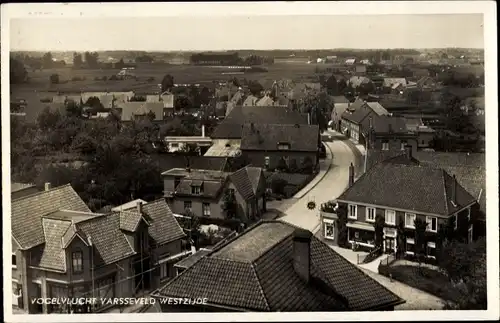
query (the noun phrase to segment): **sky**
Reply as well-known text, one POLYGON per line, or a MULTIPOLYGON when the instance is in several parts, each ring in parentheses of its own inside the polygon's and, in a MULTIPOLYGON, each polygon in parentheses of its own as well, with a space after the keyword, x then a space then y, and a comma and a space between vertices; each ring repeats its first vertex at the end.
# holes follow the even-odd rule
POLYGON ((395 48, 443 48, 447 47, 484 48, 483 14, 423 14, 421 15, 351 15, 265 16, 185 17, 77 18, 18 18, 10 20, 10 42, 11 50, 43 51, 126 50, 157 51, 224 50, 249 49, 259 50, 276 49, 395 48))

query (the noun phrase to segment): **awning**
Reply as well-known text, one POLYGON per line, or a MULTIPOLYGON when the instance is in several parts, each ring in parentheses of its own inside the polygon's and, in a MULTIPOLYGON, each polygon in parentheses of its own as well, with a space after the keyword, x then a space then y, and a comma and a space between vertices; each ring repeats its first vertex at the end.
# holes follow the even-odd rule
POLYGON ((374 227, 371 225, 364 224, 357 222, 359 223, 347 223, 347 227, 363 230, 370 231, 375 231, 374 227))

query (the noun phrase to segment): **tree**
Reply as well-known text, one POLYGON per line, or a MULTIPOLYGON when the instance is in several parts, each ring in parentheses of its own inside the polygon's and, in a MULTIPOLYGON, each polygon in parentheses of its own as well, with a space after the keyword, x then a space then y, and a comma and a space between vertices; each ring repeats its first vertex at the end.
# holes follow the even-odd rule
POLYGON ((347 247, 348 241, 348 234, 347 221, 348 223, 347 214, 347 210, 345 205, 341 205, 337 208, 338 224, 338 243, 340 247, 347 247))
POLYGON ((60 80, 59 75, 57 74, 52 74, 51 76, 50 74, 49 80, 51 84, 59 84, 60 80))
POLYGON ((260 96, 261 92, 265 89, 264 88, 261 84, 256 81, 250 81, 248 85, 248 88, 251 94, 255 96, 260 96))
POLYGON ((99 65, 98 60, 98 56, 99 56, 97 52, 85 52, 84 55, 86 65, 90 68, 98 68, 99 65))
POLYGON ((174 109, 177 111, 186 111, 190 109, 191 109, 192 105, 191 102, 187 96, 181 95, 177 95, 179 96, 175 96, 174 103, 174 109))
POLYGON ((234 192, 234 190, 226 189, 224 192, 222 207, 223 212, 224 211, 226 218, 231 219, 235 219, 237 216, 237 210, 238 206, 234 192))
POLYGON ((94 153, 96 149, 97 145, 96 141, 91 137, 87 134, 82 132, 83 133, 78 133, 71 143, 71 150, 78 153, 78 154, 87 155, 94 153))
POLYGON ((442 249, 438 252, 436 258, 439 266, 445 271, 454 287, 457 300, 452 304, 447 304, 447 309, 464 310, 475 310, 486 309, 487 301, 486 290, 487 292, 486 265, 486 240, 483 238, 471 243, 460 242, 455 240, 445 242, 442 249))
POLYGON ((287 184, 288 184, 286 180, 280 178, 276 178, 271 180, 271 189, 274 194, 281 195, 285 195, 285 188, 287 184))
POLYGON ((42 60, 43 64, 42 62, 44 68, 51 68, 53 65, 53 58, 51 52, 48 52, 44 54, 42 60))
POLYGON ((206 105, 207 105, 210 103, 211 95, 209 90, 207 87, 203 87, 200 92, 200 98, 201 104, 206 105))
POLYGON ((301 170, 303 174, 312 174, 314 170, 314 165, 312 159, 308 156, 306 156, 302 161, 301 170))
POLYGON ((87 106, 91 108, 96 111, 100 111, 98 112, 105 110, 104 107, 100 101, 100 100, 98 97, 94 96, 90 97, 89 97, 85 103, 85 106, 87 106))
POLYGON ((421 264, 422 260, 426 255, 427 240, 426 233, 427 227, 428 225, 426 221, 420 218, 416 218, 414 221, 415 231, 415 254, 417 257, 419 264, 421 264))
POLYGON ((342 79, 338 81, 338 93, 344 93, 344 91, 345 91, 347 87, 347 83, 345 79, 342 78, 342 79))
POLYGON ((164 76, 161 82, 161 89, 162 93, 171 90, 174 86, 174 78, 170 75, 168 74, 164 76))
POLYGON ((287 172, 288 170, 288 166, 286 161, 283 157, 279 159, 278 164, 276 168, 279 171, 283 172, 287 172))
POLYGON ((385 217, 381 214, 377 214, 375 218, 374 226, 375 232, 375 248, 380 248, 380 251, 382 251, 385 221, 385 217))
POLYGON ((80 53, 76 53, 76 51, 73 55, 73 64, 74 68, 81 68, 83 65, 83 61, 82 54, 80 53))
POLYGON ((298 164, 296 159, 291 159, 289 162, 288 172, 289 171, 291 173, 296 173, 300 171, 298 164))
POLYGON ((406 239, 406 234, 404 221, 405 220, 401 219, 400 220, 397 224, 396 228, 398 241, 397 242, 397 255, 399 256, 403 255, 405 251, 406 239))
POLYGON ((75 101, 71 100, 66 102, 65 103, 67 114, 69 116, 78 117, 82 116, 83 109, 81 105, 77 104, 75 101))
POLYGON ((48 107, 47 107, 38 115, 37 120, 37 124, 39 128, 43 131, 49 131, 55 128, 56 126, 62 118, 61 114, 56 110, 57 111, 53 111, 48 107))
POLYGON ((24 65, 22 62, 16 59, 10 58, 10 83, 13 84, 18 84, 23 83, 26 81, 27 77, 28 74, 24 65))
POLYGON ((339 86, 336 79, 334 75, 331 75, 327 80, 325 86, 329 95, 337 95, 339 91, 339 86))

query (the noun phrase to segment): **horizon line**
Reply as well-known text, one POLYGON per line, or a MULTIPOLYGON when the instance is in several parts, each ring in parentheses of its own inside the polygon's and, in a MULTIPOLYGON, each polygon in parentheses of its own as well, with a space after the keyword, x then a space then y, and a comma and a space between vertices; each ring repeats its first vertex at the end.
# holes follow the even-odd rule
POLYGON ((379 48, 322 48, 302 49, 298 48, 264 49, 179 49, 169 50, 147 49, 69 49, 62 50, 60 49, 9 49, 10 52, 84 52, 88 51, 99 52, 111 52, 115 51, 134 52, 155 52, 159 53, 184 52, 227 52, 250 51, 295 51, 299 52, 318 51, 342 51, 357 50, 364 51, 391 50, 439 50, 458 49, 481 50, 485 51, 485 47, 401 47, 379 48))

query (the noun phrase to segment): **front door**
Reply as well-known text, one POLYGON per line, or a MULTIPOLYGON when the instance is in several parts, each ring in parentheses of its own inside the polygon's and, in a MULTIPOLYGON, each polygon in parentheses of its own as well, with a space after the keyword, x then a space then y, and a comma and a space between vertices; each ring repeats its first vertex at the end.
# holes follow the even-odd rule
POLYGON ((394 238, 386 238, 385 243, 385 251, 386 253, 390 253, 394 252, 395 246, 395 242, 394 238))

